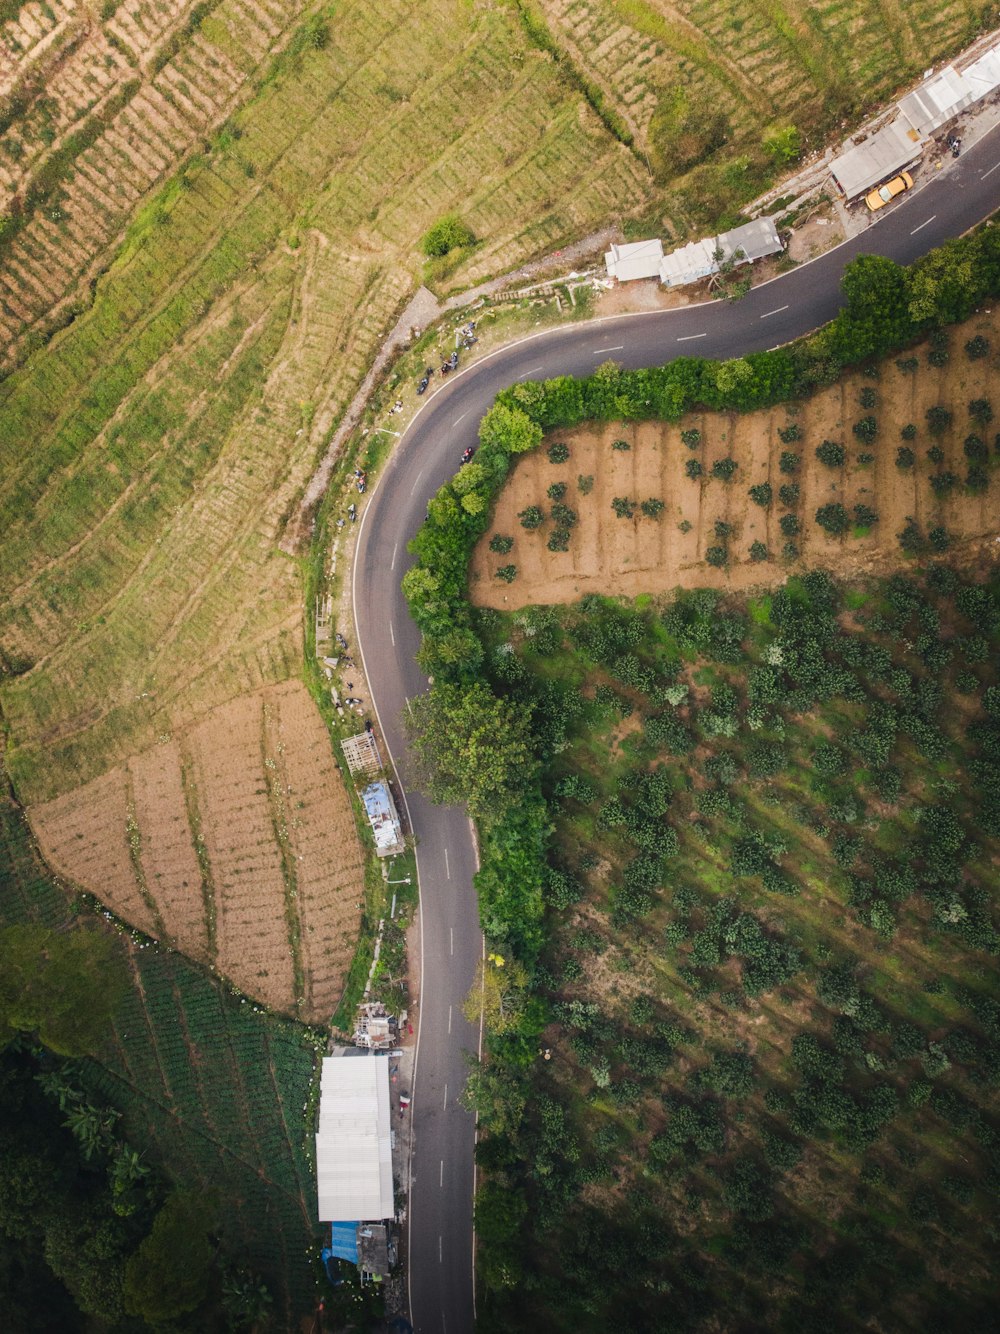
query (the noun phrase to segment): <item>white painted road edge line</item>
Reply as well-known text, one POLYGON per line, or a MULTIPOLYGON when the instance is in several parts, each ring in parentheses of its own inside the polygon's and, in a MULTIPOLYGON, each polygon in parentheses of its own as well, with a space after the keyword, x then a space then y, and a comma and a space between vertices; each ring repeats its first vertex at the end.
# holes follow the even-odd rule
POLYGON ((933 215, 911 231, 910 236, 914 235, 936 219, 936 215, 933 215))
POLYGON ((592 355, 599 355, 608 352, 618 351, 624 349, 624 345, 616 345, 616 346, 600 348, 592 350, 592 355))
POLYGON ((789 309, 789 305, 787 304, 763 314, 758 318, 762 319, 767 318, 772 315, 789 309))
POLYGON ((707 332, 685 336, 681 336, 676 339, 678 342, 695 340, 707 337, 707 332))

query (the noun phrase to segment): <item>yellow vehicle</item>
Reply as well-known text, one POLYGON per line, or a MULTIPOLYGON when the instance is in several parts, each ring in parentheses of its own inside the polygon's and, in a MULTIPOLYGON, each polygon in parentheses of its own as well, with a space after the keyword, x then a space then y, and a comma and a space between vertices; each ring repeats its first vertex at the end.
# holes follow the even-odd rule
POLYGON ((898 195, 911 188, 913 184, 912 178, 908 172, 904 171, 897 176, 867 195, 865 201, 869 210, 874 211, 882 208, 898 195))

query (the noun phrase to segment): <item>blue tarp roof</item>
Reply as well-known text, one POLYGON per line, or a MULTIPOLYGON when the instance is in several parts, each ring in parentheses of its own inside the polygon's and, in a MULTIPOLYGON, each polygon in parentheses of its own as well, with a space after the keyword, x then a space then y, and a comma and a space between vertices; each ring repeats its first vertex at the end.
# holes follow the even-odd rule
POLYGON ((331 1223, 331 1229, 330 1250, 333 1256, 346 1260, 354 1264, 358 1263, 357 1231, 358 1221, 343 1221, 331 1223))

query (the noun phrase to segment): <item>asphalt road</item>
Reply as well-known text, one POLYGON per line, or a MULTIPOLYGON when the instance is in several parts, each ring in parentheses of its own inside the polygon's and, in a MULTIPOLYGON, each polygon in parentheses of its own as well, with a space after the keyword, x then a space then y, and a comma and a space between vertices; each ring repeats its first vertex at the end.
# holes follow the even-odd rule
MULTIPOLYGON (((587 374, 608 358, 630 369, 658 365, 683 354, 727 358, 785 343, 832 319, 841 304, 839 284, 844 265, 861 253, 879 253, 906 264, 953 235, 962 233, 1000 207, 1000 135, 994 130, 969 151, 946 173, 887 208, 873 227, 837 249, 756 289, 737 305, 717 302, 675 310, 643 313, 560 327, 505 347, 452 376, 426 402, 399 443, 363 513, 354 571, 354 606, 359 643, 380 724, 405 786, 407 773, 402 723, 407 701, 427 687, 414 658, 420 640, 400 592, 400 579, 412 562, 405 547, 424 519, 428 501, 457 468, 463 447, 476 441, 478 423, 499 390, 517 380, 587 374)), ((472 1213, 474 1121, 457 1101, 467 1073, 466 1052, 477 1050, 479 1033, 460 1013, 483 948, 472 878, 477 862, 471 828, 463 810, 432 806, 410 791, 406 799, 417 843, 422 951, 418 1041, 411 1113, 414 1117, 409 1210, 409 1285, 412 1321, 417 1334, 467 1334, 474 1326, 472 1213)))

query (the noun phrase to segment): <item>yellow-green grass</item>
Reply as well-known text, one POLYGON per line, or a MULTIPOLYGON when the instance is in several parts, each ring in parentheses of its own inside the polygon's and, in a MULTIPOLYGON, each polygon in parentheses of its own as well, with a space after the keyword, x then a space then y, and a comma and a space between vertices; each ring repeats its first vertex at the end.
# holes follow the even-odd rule
POLYGON ((299 671, 303 640, 299 565, 278 548, 284 528, 323 442, 420 272, 418 238, 436 217, 458 206, 482 240, 468 275, 514 261, 540 246, 594 226, 634 197, 640 181, 635 162, 577 102, 550 64, 528 50, 506 13, 437 1, 416 6, 342 6, 325 47, 280 68, 234 125, 238 133, 196 162, 138 217, 87 312, 0 388, 0 581, 8 592, 0 622, 0 647, 11 670, 0 696, 12 739, 9 762, 20 796, 30 804, 77 786, 222 701, 299 671))

